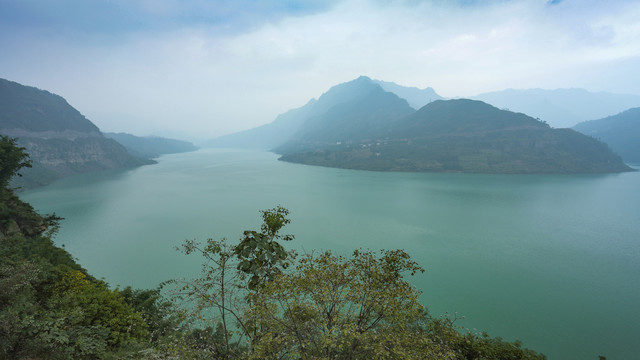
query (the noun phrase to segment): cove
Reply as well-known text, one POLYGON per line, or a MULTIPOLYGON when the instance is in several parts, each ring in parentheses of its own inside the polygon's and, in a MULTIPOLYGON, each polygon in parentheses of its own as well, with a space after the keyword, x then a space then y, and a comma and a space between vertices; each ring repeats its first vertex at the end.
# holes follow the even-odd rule
POLYGON ((640 300, 640 172, 606 175, 500 175, 385 173, 315 167, 280 162, 273 153, 210 149, 189 153, 162 156, 157 164, 132 170, 76 176, 19 195, 42 213, 54 212, 65 218, 55 241, 64 247, 91 273, 115 286, 154 287, 163 280, 198 274, 201 259, 185 256, 173 249, 185 239, 227 238, 236 241, 245 229, 257 229, 260 224, 259 210, 281 205, 291 210, 291 224, 283 229, 297 238, 284 246, 307 252, 325 248, 346 254, 360 247, 372 249, 404 249, 428 271, 410 280, 423 292, 422 301, 433 315, 457 314, 461 326, 510 340, 521 339, 524 346, 544 353, 551 359, 597 359, 600 354, 610 359, 633 359, 640 353, 640 311, 636 310, 640 300))

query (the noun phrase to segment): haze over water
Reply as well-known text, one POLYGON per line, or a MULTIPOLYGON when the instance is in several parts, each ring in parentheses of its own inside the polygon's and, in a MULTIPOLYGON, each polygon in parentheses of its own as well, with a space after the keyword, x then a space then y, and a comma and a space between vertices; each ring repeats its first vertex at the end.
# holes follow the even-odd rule
POLYGON ((49 186, 20 194, 40 212, 55 212, 65 218, 56 239, 94 276, 105 278, 113 286, 155 287, 160 281, 199 273, 201 258, 185 256, 173 249, 186 238, 226 237, 235 242, 245 229, 256 229, 260 226, 259 210, 281 205, 291 210, 292 223, 283 230, 297 238, 286 246, 308 252, 324 249, 347 253, 357 248, 384 249, 403 248, 428 271, 410 280, 423 291, 422 301, 434 316, 447 312, 465 316, 459 325, 511 340, 521 339, 525 346, 547 354, 550 359, 597 359, 599 354, 611 359, 634 359, 640 351, 640 312, 636 309, 640 301, 640 172, 608 175, 495 175, 387 173, 334 169, 283 163, 272 153, 224 150, 205 150, 161 157, 158 164, 129 171, 87 175, 64 179, 49 186))

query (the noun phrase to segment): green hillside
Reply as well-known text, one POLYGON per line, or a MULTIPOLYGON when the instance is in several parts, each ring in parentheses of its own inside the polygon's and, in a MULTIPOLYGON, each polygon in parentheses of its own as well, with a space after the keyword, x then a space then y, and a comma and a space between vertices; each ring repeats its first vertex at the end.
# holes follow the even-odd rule
POLYGON ((2 79, 0 79, 0 134, 18 138, 17 143, 26 149, 33 162, 32 168, 25 170, 23 176, 12 181, 13 186, 28 188, 45 185, 57 179, 79 173, 115 169, 130 168, 154 162, 133 156, 127 152, 125 148, 114 140, 105 138, 96 126, 61 97, 43 90, 2 79))
POLYGON ((303 152, 284 152, 281 160, 315 165, 379 171, 420 171, 486 173, 601 173, 631 171, 604 143, 567 129, 552 129, 547 125, 524 114, 501 110, 480 101, 461 99, 432 102, 416 112, 381 129, 375 130, 375 137, 368 136, 346 144, 337 144, 329 148, 309 149, 303 152))
POLYGON ((621 113, 601 119, 583 122, 575 126, 573 129, 586 135, 591 136, 608 144, 612 150, 621 156, 625 161, 636 164, 640 164, 640 107, 630 109, 621 113))
POLYGON ((49 92, 0 78, 0 129, 19 129, 31 132, 54 131, 62 131, 69 130, 87 133, 94 133, 99 132, 98 127, 88 120, 79 112, 67 103, 65 99, 49 92))
POLYGON ((386 92, 377 85, 373 84, 366 89, 360 89, 362 97, 346 102, 338 103, 323 113, 308 119, 287 143, 275 149, 276 152, 296 152, 308 149, 314 149, 330 147, 343 143, 348 143, 365 138, 371 138, 394 122, 414 112, 407 102, 392 93, 386 92))

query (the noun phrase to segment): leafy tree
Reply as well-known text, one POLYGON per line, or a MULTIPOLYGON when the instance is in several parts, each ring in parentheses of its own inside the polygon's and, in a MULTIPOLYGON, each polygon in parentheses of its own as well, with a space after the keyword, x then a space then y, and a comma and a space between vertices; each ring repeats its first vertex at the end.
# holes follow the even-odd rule
POLYGON ((356 250, 350 258, 327 251, 316 256, 310 253, 298 261, 295 271, 278 275, 252 296, 254 306, 246 316, 254 319, 259 331, 254 340, 252 358, 279 358, 392 359, 429 358, 428 353, 421 351, 420 341, 416 341, 414 327, 422 318, 425 310, 418 301, 419 293, 402 276, 406 273, 412 275, 423 270, 402 250, 384 251, 378 256, 373 252, 356 250))
POLYGON ((238 245, 233 247, 233 252, 239 261, 237 266, 240 271, 250 276, 248 287, 251 290, 255 290, 270 280, 272 276, 280 274, 282 270, 287 268, 289 264, 287 261, 288 254, 284 247, 277 242, 277 240, 291 241, 294 237, 291 235, 280 235, 279 230, 291 221, 287 217, 289 211, 281 206, 272 209, 261 211, 263 222, 260 232, 250 230, 244 231, 244 236, 238 245))
POLYGON ((4 135, 0 135, 0 186, 3 191, 8 185, 9 181, 12 177, 18 175, 20 177, 19 170, 24 167, 31 167, 31 162, 28 155, 25 151, 25 147, 18 147, 16 143, 17 140, 4 135))
POLYGON ((286 251, 277 240, 291 240, 292 236, 278 234, 283 226, 289 223, 288 211, 281 207, 262 211, 263 224, 260 231, 245 231, 238 245, 232 246, 225 240, 208 239, 205 245, 189 240, 181 247, 186 254, 197 253, 205 257, 201 277, 192 280, 176 282, 178 299, 186 300, 193 312, 190 318, 193 329, 172 349, 189 358, 208 357, 231 359, 512 359, 545 359, 543 355, 522 348, 519 342, 506 342, 498 338, 460 332, 451 320, 431 318, 418 300, 420 293, 404 278, 425 271, 402 250, 380 251, 357 250, 350 256, 337 255, 329 251, 298 256, 294 251, 286 251))

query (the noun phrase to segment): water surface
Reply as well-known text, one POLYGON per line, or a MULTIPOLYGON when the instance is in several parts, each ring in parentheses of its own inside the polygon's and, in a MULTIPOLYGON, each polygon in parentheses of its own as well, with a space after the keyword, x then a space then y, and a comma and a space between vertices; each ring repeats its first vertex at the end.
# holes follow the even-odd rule
POLYGON ((403 248, 428 271, 411 279, 423 292, 422 300, 433 314, 456 313, 466 318, 459 324, 510 340, 521 339, 525 346, 546 353, 550 359, 597 359, 599 354, 611 359, 635 359, 640 352, 640 227, 640 172, 609 175, 496 175, 385 173, 315 167, 279 162, 273 153, 224 150, 204 150, 160 157, 158 164, 127 171, 77 176, 20 195, 41 212, 54 212, 65 218, 55 242, 63 245, 95 276, 105 278, 111 285, 152 287, 164 280, 198 273, 200 258, 185 256, 174 250, 185 238, 203 240, 209 237, 238 239, 244 229, 258 229, 260 222, 258 210, 281 205, 290 208, 292 223, 283 230, 297 237, 289 246, 308 252, 324 248, 346 253, 356 248, 384 249, 403 248))

